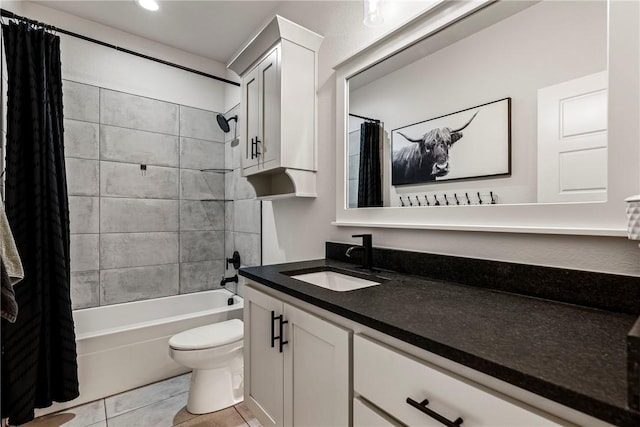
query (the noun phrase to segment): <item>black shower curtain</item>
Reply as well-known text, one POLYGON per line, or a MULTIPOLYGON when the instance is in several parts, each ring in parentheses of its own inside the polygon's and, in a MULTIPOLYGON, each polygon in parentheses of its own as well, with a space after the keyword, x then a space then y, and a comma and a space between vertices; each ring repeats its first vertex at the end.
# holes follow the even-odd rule
POLYGON ((54 401, 68 401, 78 396, 77 364, 74 327, 71 310, 70 291, 70 239, 68 205, 64 155, 62 87, 59 37, 25 23, 2 25, 8 70, 8 104, 7 112, 5 206, 25 272, 24 280, 15 286, 15 290, 19 311, 16 323, 2 322, 2 417, 8 417, 11 425, 24 423, 32 419, 35 407, 47 407, 54 401))
POLYGON ((380 131, 381 127, 379 123, 367 121, 361 124, 360 141, 360 154, 359 171, 358 194, 358 207, 380 207, 383 205, 382 196, 380 145, 380 131))

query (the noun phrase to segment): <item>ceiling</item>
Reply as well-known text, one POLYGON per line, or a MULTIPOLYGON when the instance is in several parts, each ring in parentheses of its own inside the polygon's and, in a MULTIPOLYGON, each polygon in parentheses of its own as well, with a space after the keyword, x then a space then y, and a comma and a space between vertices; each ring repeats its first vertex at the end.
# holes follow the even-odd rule
MULTIPOLYGON (((176 48, 218 61, 226 64, 245 42, 281 8, 296 3, 312 5, 319 2, 255 1, 214 1, 160 0, 160 10, 156 12, 149 12, 138 6, 133 0, 119 1, 47 1, 34 1, 38 4, 65 12, 176 48)), ((328 13, 323 17, 309 12, 307 22, 299 23, 315 31, 319 31, 318 25, 322 26, 322 20, 332 15, 328 13)), ((340 2, 327 1, 322 3, 322 8, 328 10, 337 7, 340 2)), ((310 7, 309 11, 316 8, 310 7)))

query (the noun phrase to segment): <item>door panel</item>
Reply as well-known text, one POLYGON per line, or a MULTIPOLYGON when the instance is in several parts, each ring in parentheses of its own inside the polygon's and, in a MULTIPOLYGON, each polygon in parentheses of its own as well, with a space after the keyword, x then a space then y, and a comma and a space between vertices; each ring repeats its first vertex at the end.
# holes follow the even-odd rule
MULTIPOLYGON (((272 311, 277 315, 282 314, 284 303, 246 286, 244 315, 245 327, 245 341, 244 345, 245 357, 245 401, 251 410, 264 426, 283 426, 283 353, 278 352, 278 345, 271 347, 271 333, 272 311)), ((278 325, 275 325, 275 333, 278 334, 278 325)))
POLYGON ((258 163, 258 158, 255 153, 255 144, 253 144, 260 133, 259 123, 260 113, 260 104, 259 93, 260 95, 258 76, 258 67, 246 76, 244 80, 245 90, 245 98, 246 136, 243 148, 244 154, 242 158, 242 164, 243 168, 254 166, 258 163))
POLYGON ((349 346, 350 332, 298 309, 285 304, 285 318, 288 322, 285 338, 289 342, 285 348, 285 379, 284 397, 285 407, 285 426, 344 426, 351 425, 349 417, 349 404, 350 400, 349 387, 349 346))
POLYGON ((266 163, 279 158, 280 136, 280 80, 278 64, 279 53, 279 49, 275 49, 260 65, 261 93, 260 91, 262 112, 260 119, 261 138, 260 163, 266 163))
POLYGON ((607 72, 601 72, 540 89, 538 93, 538 202, 561 202, 606 201, 607 175, 607 72))

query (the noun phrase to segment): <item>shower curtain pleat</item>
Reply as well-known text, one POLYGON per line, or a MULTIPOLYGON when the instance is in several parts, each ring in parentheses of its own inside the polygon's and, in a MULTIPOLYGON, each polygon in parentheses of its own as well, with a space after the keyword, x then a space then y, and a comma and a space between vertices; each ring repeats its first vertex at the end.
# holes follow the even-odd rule
POLYGON ((359 170, 358 193, 358 207, 379 207, 383 206, 382 193, 382 183, 380 146, 381 124, 367 121, 361 124, 360 141, 360 155, 359 170))
POLYGON ((70 295, 70 245, 69 214, 64 155, 62 87, 59 37, 25 24, 11 23, 2 27, 6 51, 8 74, 8 91, 5 202, 8 221, 12 227, 17 248, 22 260, 25 274, 24 280, 14 288, 19 309, 16 323, 2 322, 2 418, 9 417, 10 425, 18 425, 33 420, 34 409, 50 406, 53 401, 68 401, 78 397, 77 358, 70 295))

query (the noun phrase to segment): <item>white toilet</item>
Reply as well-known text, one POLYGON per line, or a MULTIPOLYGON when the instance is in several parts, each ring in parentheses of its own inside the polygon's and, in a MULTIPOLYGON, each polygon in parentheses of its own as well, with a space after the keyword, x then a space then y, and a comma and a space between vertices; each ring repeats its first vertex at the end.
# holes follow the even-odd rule
POLYGON ((235 405, 243 400, 243 321, 238 319, 226 321, 192 329, 177 334, 169 339, 169 354, 177 363, 193 369, 187 405, 187 411, 193 414, 202 414, 217 411, 235 405))

